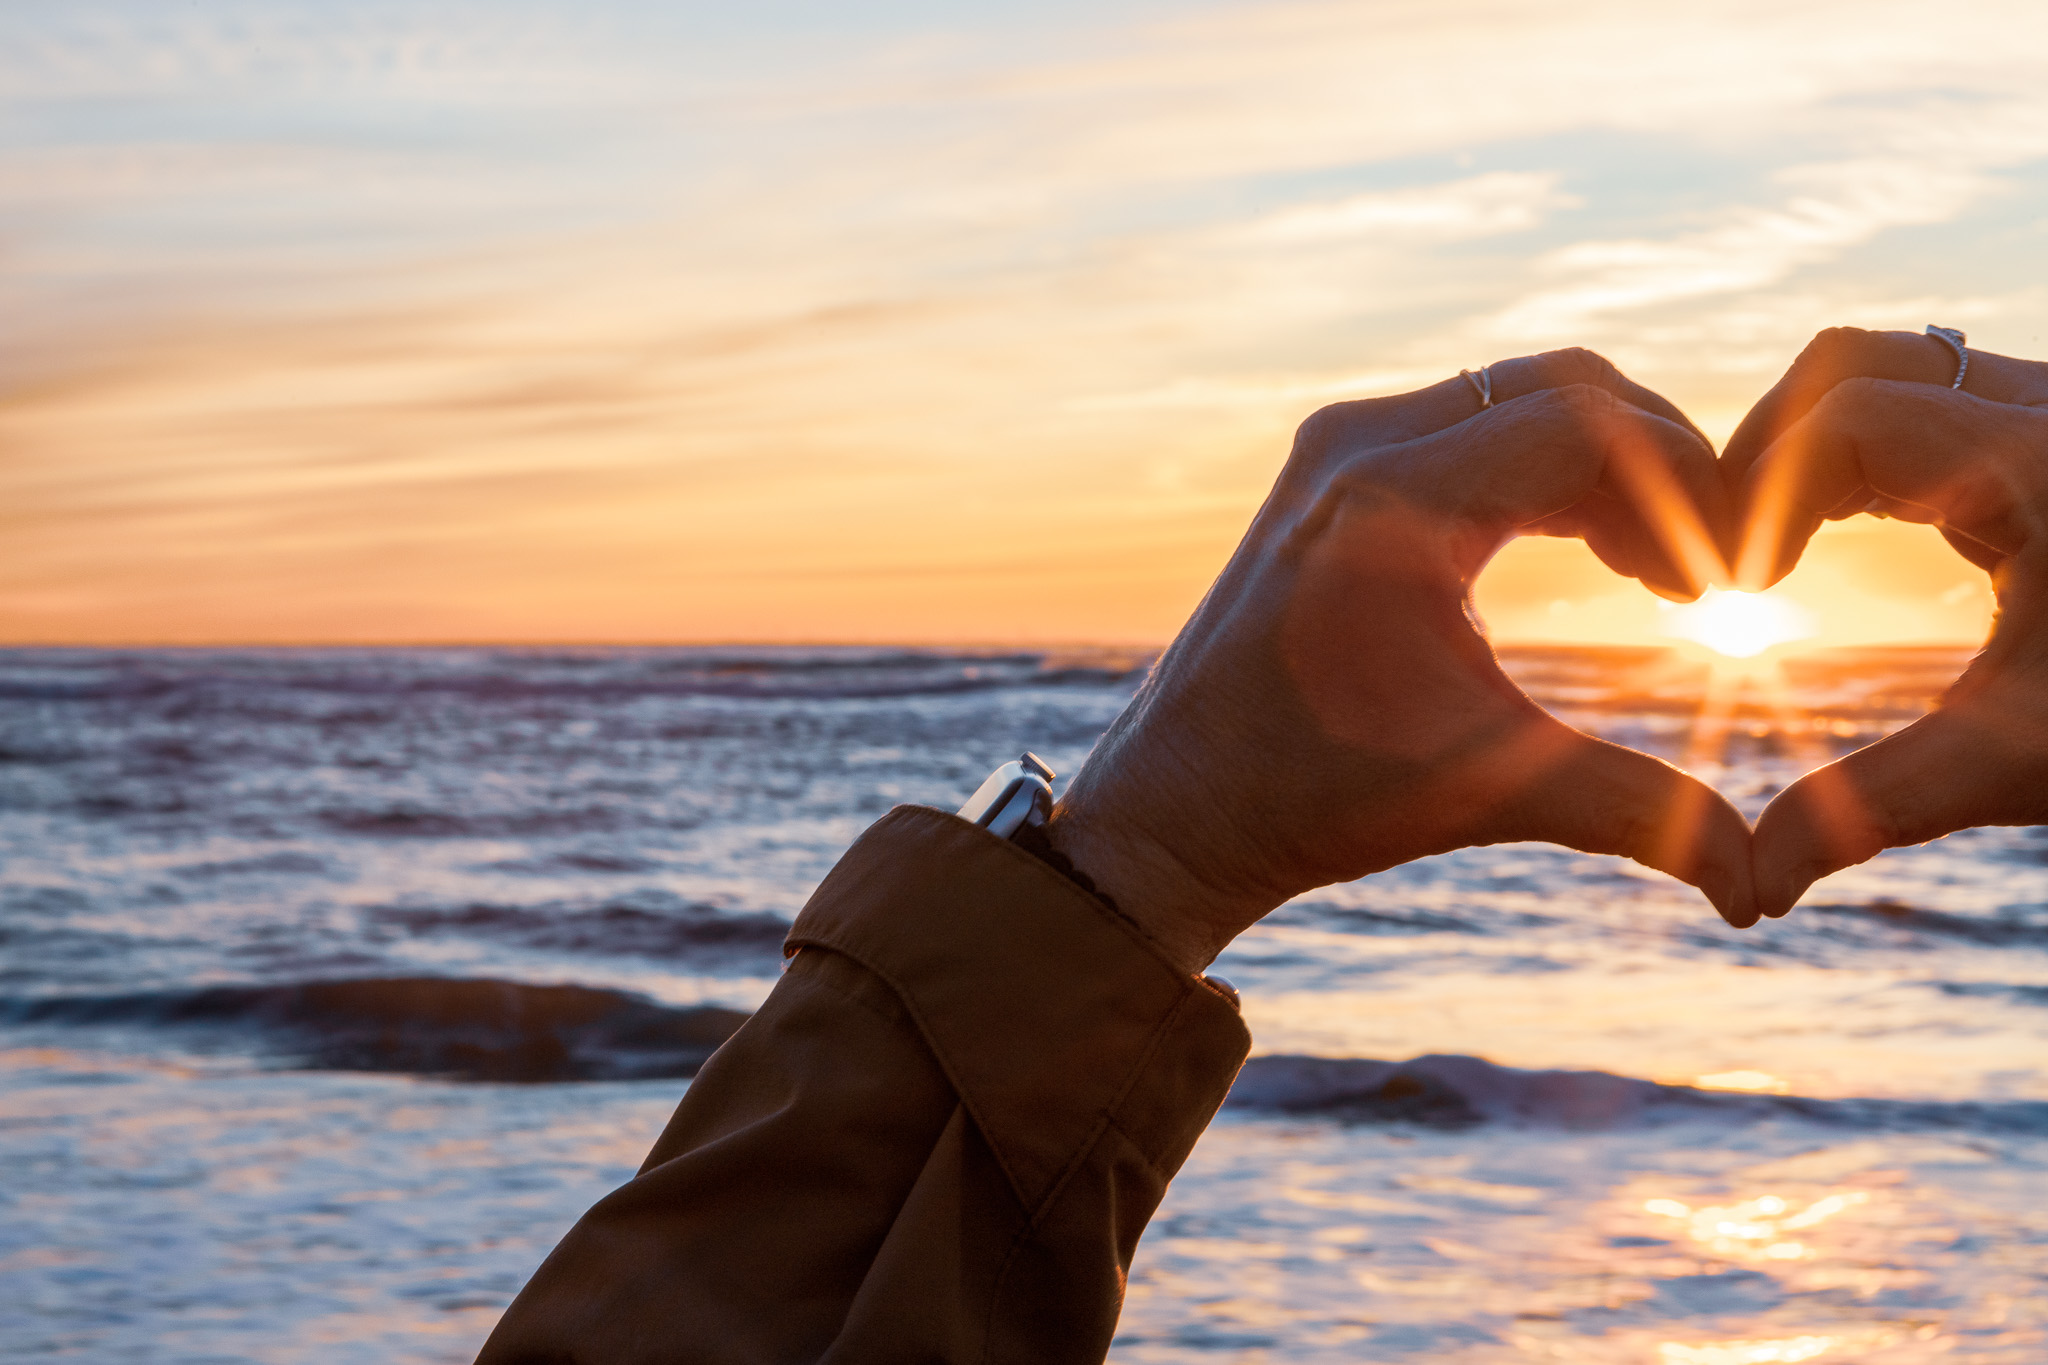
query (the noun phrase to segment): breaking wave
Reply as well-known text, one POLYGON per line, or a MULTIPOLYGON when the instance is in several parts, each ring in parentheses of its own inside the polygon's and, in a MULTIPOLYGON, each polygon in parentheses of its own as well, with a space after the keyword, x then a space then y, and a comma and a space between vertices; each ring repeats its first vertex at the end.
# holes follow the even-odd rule
POLYGON ((21 1025, 121 1025, 215 1030, 256 1042, 288 1065, 317 1069, 405 1073, 475 1081, 544 1082, 689 1077, 749 1017, 743 1012, 713 1007, 676 1008, 627 992, 568 984, 537 985, 494 979, 383 977, 311 981, 273 986, 213 986, 193 990, 0 1001, 0 1022, 21 1025))
POLYGON ((1405 1123, 1447 1129, 1492 1123, 1535 1127, 1598 1130, 1697 1120, 1736 1123, 1785 1118, 1859 1129, 1949 1129, 2036 1134, 2048 1133, 2048 1101, 1931 1101, 1851 1098, 1826 1100, 1795 1096, 1703 1090, 1594 1071, 1524 1070, 1461 1055, 1427 1055, 1402 1062, 1271 1054, 1248 1060, 1226 1102, 1227 1107, 1256 1112, 1329 1118, 1350 1122, 1405 1123))
MULTIPOLYGON (((257 1047, 288 1067, 398 1073, 462 1080, 529 1083, 690 1077, 750 1017, 745 1012, 709 1006, 673 1007, 630 992, 571 984, 534 985, 495 978, 379 977, 306 981, 276 986, 228 985, 173 991, 0 1000, 0 1025, 115 1026, 200 1030, 257 1047)), ((1808 1097, 1706 1090, 1595 1071, 1519 1069, 1464 1055, 1431 1054, 1404 1061, 1298 1055, 1261 1055, 1245 1063, 1225 1107, 1247 1113, 1457 1130, 1486 1124, 1604 1131, 1698 1120, 1727 1126, 1777 1119, 1864 1130, 1961 1129, 1980 1132, 2048 1135, 2048 1101, 1953 1101, 1808 1097)))

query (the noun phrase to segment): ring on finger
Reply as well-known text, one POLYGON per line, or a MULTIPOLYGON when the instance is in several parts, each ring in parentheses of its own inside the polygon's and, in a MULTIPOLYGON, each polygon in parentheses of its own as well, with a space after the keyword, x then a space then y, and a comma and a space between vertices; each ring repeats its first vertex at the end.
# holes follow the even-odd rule
POLYGON ((1957 369, 1950 388, 1961 389, 1968 368, 1970 356, 1966 346, 1966 334, 1959 329, 1945 327, 1929 323, 1925 329, 1925 334, 1941 342, 1954 351, 1957 359, 1957 369))
POLYGON ((1477 372, 1467 369, 1461 369, 1459 373, 1471 386, 1479 399, 1481 411, 1494 407, 1490 366, 1482 366, 1477 372))

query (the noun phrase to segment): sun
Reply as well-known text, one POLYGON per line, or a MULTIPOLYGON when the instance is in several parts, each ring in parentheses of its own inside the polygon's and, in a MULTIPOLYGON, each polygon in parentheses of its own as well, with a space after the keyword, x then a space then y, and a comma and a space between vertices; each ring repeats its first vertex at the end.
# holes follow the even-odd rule
POLYGON ((1695 603, 1665 607, 1661 623, 1664 634, 1693 641, 1724 657, 1747 660, 1776 647, 1813 636, 1815 626, 1809 613, 1794 602, 1773 594, 1709 588, 1695 603))

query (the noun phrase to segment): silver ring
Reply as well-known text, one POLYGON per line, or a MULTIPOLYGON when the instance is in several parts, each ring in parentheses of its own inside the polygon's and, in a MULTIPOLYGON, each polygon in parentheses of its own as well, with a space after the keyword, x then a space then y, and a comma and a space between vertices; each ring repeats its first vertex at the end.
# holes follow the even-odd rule
POLYGON ((1476 373, 1468 369, 1461 369, 1459 373, 1471 386, 1480 400, 1480 407, 1482 411, 1495 406, 1491 390, 1490 366, 1483 366, 1476 373))
POLYGON ((1969 355, 1966 345, 1966 335, 1962 330, 1930 324, 1925 327, 1925 334, 1942 342, 1954 351, 1958 362, 1956 373, 1950 387, 1954 389, 1961 389, 1969 364, 1969 355))

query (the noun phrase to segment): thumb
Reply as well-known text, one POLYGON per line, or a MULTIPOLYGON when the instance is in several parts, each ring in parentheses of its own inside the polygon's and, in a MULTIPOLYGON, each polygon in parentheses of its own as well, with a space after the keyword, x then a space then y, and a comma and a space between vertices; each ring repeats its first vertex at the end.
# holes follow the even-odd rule
POLYGON ((1961 829, 1981 825, 2027 825, 2048 822, 2048 663, 2048 554, 2038 542, 2003 563, 1997 576, 2000 609, 1992 638, 1934 711, 1904 729, 1800 778, 1777 796, 1760 817, 1755 838, 1754 863, 1759 910, 1774 917, 1785 915, 1815 880, 1893 847, 1925 842, 1961 829))
POLYGON ((1755 838, 1754 864, 1759 911, 1776 918, 1787 913, 1814 881, 1865 860, 1886 848, 1925 842, 1970 826, 2032 823, 2039 813, 2018 808, 2019 799, 2034 794, 2038 776, 2016 771, 2012 744, 1999 742, 1994 731, 1957 712, 1937 711, 1900 731, 1802 777, 1774 798, 1759 820, 1755 838))
POLYGON ((1499 840, 1539 840, 1593 853, 1620 854, 1700 888, 1728 924, 1743 929, 1758 919, 1752 876, 1749 826, 1739 812, 1717 792, 1676 767, 1642 752, 1589 737, 1553 720, 1543 772, 1498 812, 1499 840))

